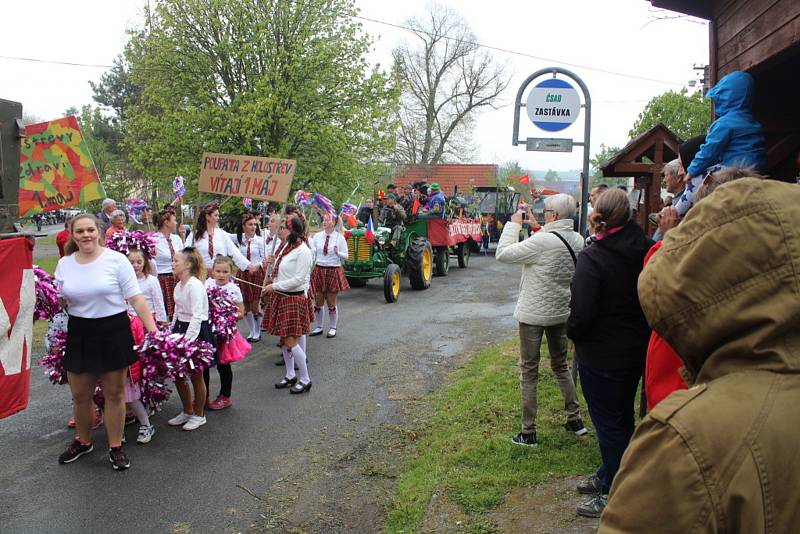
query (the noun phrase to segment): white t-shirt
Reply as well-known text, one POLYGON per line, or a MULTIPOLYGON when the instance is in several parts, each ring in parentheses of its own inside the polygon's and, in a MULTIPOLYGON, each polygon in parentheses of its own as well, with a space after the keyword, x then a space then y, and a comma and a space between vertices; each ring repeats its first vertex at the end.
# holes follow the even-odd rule
POLYGON ((173 320, 173 324, 177 321, 188 322, 189 324, 185 337, 191 341, 195 340, 199 334, 202 322, 208 320, 208 299, 205 287, 201 281, 195 277, 191 277, 188 281, 176 283, 174 294, 175 312, 173 320))
POLYGON ((312 239, 310 244, 315 258, 316 265, 326 267, 339 267, 342 261, 348 259, 348 246, 345 238, 341 233, 334 231, 329 235, 322 231, 315 234, 312 239), (327 254, 324 254, 325 250, 325 239, 330 236, 328 240, 327 254), (337 249, 338 253, 333 251, 337 249))
MULTIPOLYGON (((160 285, 157 278, 151 274, 146 277, 137 279, 139 286, 151 312, 153 312, 157 321, 164 322, 168 322, 163 296, 160 285)), ((129 312, 134 312, 133 308, 129 304, 129 312)))
POLYGON ((227 293, 234 303, 238 304, 243 303, 243 296, 239 286, 232 282, 228 282, 227 284, 221 286, 217 284, 216 279, 208 278, 205 283, 206 289, 213 287, 217 287, 221 289, 227 293))
POLYGON ((60 293, 68 303, 70 315, 83 318, 102 318, 125 312, 127 308, 126 301, 142 293, 138 284, 134 270, 127 257, 120 253, 109 249, 104 249, 100 256, 89 264, 79 264, 75 259, 75 254, 62 257, 56 266, 55 277, 60 293))
MULTIPOLYGON (((155 260, 157 274, 168 274, 172 273, 172 254, 167 239, 162 232, 155 232, 157 238, 155 260)), ((170 234, 170 238, 175 253, 180 252, 183 248, 183 242, 178 234, 170 234)))

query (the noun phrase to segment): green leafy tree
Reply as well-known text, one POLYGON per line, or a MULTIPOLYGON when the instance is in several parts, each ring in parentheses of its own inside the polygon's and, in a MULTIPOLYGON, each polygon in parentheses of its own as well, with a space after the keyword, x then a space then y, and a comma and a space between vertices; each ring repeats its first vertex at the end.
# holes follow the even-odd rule
POLYGON ((387 159, 394 147, 394 120, 399 94, 385 73, 369 66, 366 57, 372 42, 355 19, 354 0, 241 0, 234 2, 219 0, 166 0, 159 2, 146 32, 132 33, 124 54, 130 65, 130 86, 122 85, 129 104, 125 112, 125 145, 133 166, 168 192, 173 175, 185 175, 190 197, 195 191, 203 151, 290 158, 298 161, 293 187, 318 191, 340 202, 364 174, 369 161, 387 159))
POLYGON ((663 124, 682 140, 706 133, 711 122, 712 117, 710 100, 704 99, 700 92, 689 94, 684 87, 680 92, 670 90, 650 100, 638 117, 629 133, 631 138, 647 131, 659 123, 663 124))
POLYGON ((602 184, 613 186, 627 183, 627 178, 611 177, 603 177, 602 169, 621 149, 617 147, 610 147, 601 142, 598 152, 590 160, 590 167, 592 176, 590 182, 591 187, 602 184))

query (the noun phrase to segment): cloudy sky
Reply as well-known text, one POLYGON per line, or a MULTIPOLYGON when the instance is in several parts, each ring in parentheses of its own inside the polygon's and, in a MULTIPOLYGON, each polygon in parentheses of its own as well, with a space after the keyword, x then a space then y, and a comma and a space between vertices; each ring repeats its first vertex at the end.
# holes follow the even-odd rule
MULTIPOLYGON (((475 162, 499 163, 517 159, 526 168, 567 170, 581 167, 583 155, 578 147, 572 154, 532 153, 511 145, 513 102, 521 81, 536 70, 554 65, 566 67, 579 75, 588 85, 593 101, 592 132, 592 154, 602 144, 622 146, 626 141, 629 129, 648 100, 669 89, 678 90, 697 75, 691 67, 708 62, 708 26, 694 19, 657 20, 664 12, 654 10, 646 0, 566 0, 550 1, 492 0, 442 0, 438 3, 455 8, 468 22, 480 43, 509 52, 491 51, 497 61, 506 63, 512 79, 498 109, 481 112, 475 134, 478 154, 475 162)), ((71 62, 92 65, 108 65, 124 49, 126 29, 142 25, 145 0, 83 0, 76 2, 41 0, 32 2, 4 2, 0 10, 3 20, 20 22, 6 25, 0 35, 0 98, 22 102, 27 113, 46 119, 58 118, 67 107, 92 103, 88 81, 98 79, 104 67, 56 65, 51 63, 8 59, 12 57, 71 62), (34 4, 37 13, 33 20, 30 12, 34 4)), ((391 49, 404 39, 415 39, 410 33, 387 24, 402 25, 408 18, 424 13, 428 0, 358 0, 364 29, 377 39, 371 59, 389 67, 391 49)), ((535 129, 523 115, 521 137, 583 137, 582 118, 570 128, 554 135, 535 129)))

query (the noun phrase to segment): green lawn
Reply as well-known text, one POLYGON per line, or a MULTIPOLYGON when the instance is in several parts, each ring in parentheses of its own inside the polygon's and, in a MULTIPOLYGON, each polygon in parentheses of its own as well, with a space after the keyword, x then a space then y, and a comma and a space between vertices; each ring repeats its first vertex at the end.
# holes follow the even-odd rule
MULTIPOLYGON (((581 475, 591 472, 599 462, 599 455, 594 437, 576 437, 563 429, 563 401, 548 361, 543 360, 540 374, 537 431, 539 442, 538 449, 513 445, 510 440, 519 430, 518 340, 513 340, 481 351, 456 375, 450 385, 430 400, 430 414, 421 426, 421 435, 411 450, 398 481, 395 497, 389 509, 386 533, 418 532, 433 491, 444 492, 449 500, 460 505, 475 524, 471 525, 473 531, 481 531, 481 514, 499 505, 510 490, 518 486, 531 486, 565 475, 581 475)), ((585 422, 589 425, 588 414, 584 413, 585 422)))
POLYGON ((58 256, 46 256, 46 257, 35 259, 33 263, 39 266, 46 271, 52 274, 55 272, 55 268, 58 262, 59 258, 58 256))

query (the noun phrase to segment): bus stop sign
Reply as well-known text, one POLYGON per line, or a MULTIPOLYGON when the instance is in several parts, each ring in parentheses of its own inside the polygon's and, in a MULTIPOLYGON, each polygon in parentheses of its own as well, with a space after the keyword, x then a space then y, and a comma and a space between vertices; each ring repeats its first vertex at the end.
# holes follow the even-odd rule
POLYGON ((552 78, 544 80, 535 86, 528 95, 526 103, 526 109, 528 116, 535 126, 545 131, 552 132, 564 130, 577 120, 581 105, 579 94, 575 88, 563 79, 552 78))

